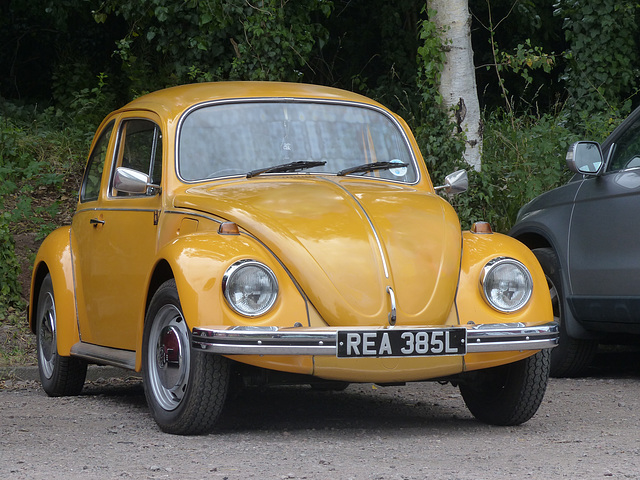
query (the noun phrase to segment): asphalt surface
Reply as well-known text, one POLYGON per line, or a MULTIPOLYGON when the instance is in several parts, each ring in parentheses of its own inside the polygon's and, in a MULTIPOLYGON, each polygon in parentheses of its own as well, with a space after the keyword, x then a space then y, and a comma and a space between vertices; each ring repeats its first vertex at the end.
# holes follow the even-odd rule
MULTIPOLYGON (((19 382, 22 381, 39 381, 38 366, 15 366, 13 367, 0 367, 0 381, 6 381, 6 380, 19 382)), ((125 378, 131 376, 140 376, 136 372, 132 372, 127 370, 109 366, 104 366, 90 365, 87 370, 87 381, 94 381, 100 379, 125 378)))
POLYGON ((382 388, 371 384, 352 385, 342 392, 319 392, 303 386, 245 390, 229 400, 218 429, 208 436, 180 437, 161 433, 149 413, 139 378, 129 372, 107 367, 92 367, 84 391, 77 397, 49 398, 33 377, 37 368, 13 369, 11 379, 0 381, 0 478, 12 480, 56 480, 146 478, 243 480, 247 479, 378 480, 640 479, 640 355, 636 352, 602 354, 584 379, 552 379, 539 411, 529 422, 517 427, 494 427, 475 421, 466 408, 457 388, 435 383, 421 383, 382 388))

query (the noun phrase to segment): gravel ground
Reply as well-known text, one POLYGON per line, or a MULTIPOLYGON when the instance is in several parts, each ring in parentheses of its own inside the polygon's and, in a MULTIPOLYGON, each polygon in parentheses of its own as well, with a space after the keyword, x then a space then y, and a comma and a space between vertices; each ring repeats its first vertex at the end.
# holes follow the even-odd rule
POLYGON ((469 414, 457 389, 449 385, 424 383, 382 388, 370 384, 352 385, 342 392, 318 392, 306 387, 284 387, 261 390, 246 390, 229 402, 219 429, 210 436, 180 437, 161 433, 148 413, 139 377, 109 375, 90 380, 79 397, 48 398, 35 380, 10 379, 0 382, 0 474, 3 479, 110 479, 114 478, 229 479, 474 479, 568 479, 640 478, 640 369, 638 352, 603 355, 589 377, 577 379, 552 379, 541 407, 532 420, 519 427, 493 427, 479 423, 469 414))

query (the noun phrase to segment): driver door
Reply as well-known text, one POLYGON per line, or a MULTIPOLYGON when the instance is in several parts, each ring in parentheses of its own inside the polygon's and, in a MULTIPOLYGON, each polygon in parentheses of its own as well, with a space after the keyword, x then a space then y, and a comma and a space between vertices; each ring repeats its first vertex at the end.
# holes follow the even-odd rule
POLYGON ((608 323, 640 323, 640 229, 637 224, 640 217, 640 115, 636 115, 612 140, 608 151, 609 157, 605 173, 601 176, 585 178, 577 193, 570 225, 568 256, 571 294, 568 298, 577 317, 587 322, 608 323))
POLYGON ((144 194, 131 194, 117 190, 112 184, 116 168, 125 166, 149 175, 154 184, 160 185, 162 172, 162 135, 158 122, 147 114, 140 115, 123 117, 116 125, 117 133, 113 148, 105 161, 105 167, 108 171, 102 177, 106 184, 100 188, 98 198, 87 202, 87 208, 80 209, 74 218, 72 226, 76 244, 77 268, 82 295, 79 307, 79 321, 81 340, 93 344, 127 350, 135 350, 142 332, 148 279, 154 262, 157 246, 158 218, 161 207, 161 196, 156 188, 151 188, 144 194))

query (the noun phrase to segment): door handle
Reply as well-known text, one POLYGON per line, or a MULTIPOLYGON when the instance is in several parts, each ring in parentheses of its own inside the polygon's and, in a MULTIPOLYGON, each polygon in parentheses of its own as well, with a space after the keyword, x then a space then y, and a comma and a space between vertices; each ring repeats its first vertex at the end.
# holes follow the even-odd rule
POLYGON ((101 220, 96 218, 92 218, 89 223, 95 227, 97 227, 97 225, 102 225, 106 222, 103 220, 101 220))

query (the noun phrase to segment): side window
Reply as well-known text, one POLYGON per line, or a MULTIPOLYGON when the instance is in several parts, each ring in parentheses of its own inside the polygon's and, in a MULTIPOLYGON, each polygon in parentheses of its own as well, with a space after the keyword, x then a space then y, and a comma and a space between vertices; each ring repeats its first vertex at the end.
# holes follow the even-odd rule
POLYGON ((614 171, 640 167, 640 115, 616 141, 612 146, 611 158, 607 171, 614 171))
POLYGON ((102 175, 105 163, 108 146, 114 124, 113 120, 105 127, 96 143, 94 148, 90 155, 83 179, 80 196, 80 201, 84 202, 97 200, 99 195, 102 175))
MULTIPOLYGON (((121 125, 117 151, 117 160, 116 165, 133 169, 149 176, 153 184, 159 185, 162 173, 162 137, 160 129, 154 122, 144 119, 125 120, 121 125)), ((127 195, 123 192, 119 192, 112 187, 112 195, 118 196, 127 195)))

